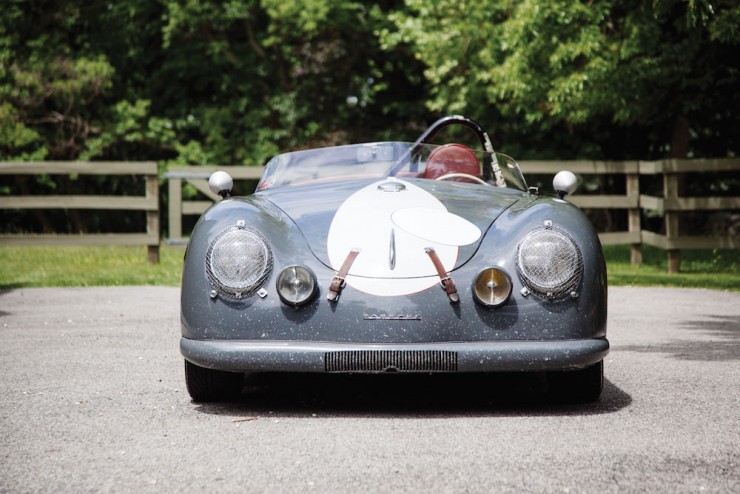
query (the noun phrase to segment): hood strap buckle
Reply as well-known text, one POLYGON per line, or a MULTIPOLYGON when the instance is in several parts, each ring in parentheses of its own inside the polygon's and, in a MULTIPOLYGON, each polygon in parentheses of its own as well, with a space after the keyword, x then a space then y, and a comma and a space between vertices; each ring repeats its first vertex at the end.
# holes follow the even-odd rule
POLYGON ((332 279, 327 296, 327 299, 331 302, 335 302, 338 300, 342 290, 347 285, 345 280, 352 265, 360 251, 359 249, 352 249, 347 256, 336 275, 332 279))
POLYGON ((446 293, 451 303, 459 303, 459 297, 454 280, 452 278, 447 272, 444 267, 435 250, 431 247, 426 247, 425 251, 434 265, 440 279, 440 284, 442 288, 446 293))

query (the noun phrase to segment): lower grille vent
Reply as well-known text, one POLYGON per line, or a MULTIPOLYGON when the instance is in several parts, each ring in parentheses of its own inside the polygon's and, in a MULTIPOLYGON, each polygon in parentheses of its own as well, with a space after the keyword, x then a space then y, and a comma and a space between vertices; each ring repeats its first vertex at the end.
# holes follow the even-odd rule
POLYGON ((324 359, 326 372, 361 373, 402 372, 457 372, 457 353, 452 351, 421 351, 379 350, 377 351, 348 351, 326 352, 324 359))

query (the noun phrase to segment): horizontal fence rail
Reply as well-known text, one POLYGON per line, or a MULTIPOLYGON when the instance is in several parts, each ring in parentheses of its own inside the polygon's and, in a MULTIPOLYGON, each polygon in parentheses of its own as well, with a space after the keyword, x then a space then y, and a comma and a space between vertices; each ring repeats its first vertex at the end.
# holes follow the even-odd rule
POLYGON ((0 175, 105 175, 143 175, 145 180, 145 191, 143 196, 83 195, 43 195, 9 196, 0 195, 0 209, 59 209, 144 211, 146 215, 146 232, 137 233, 73 234, 0 234, 0 245, 17 246, 55 245, 142 245, 147 246, 147 255, 149 262, 159 263, 160 226, 159 209, 159 184, 157 162, 47 162, 0 162, 0 175))
MULTIPOLYGON (((577 174, 606 177, 623 176, 625 181, 624 194, 576 194, 568 199, 580 208, 588 210, 625 210, 628 216, 627 231, 599 232, 600 241, 606 245, 614 244, 631 245, 631 263, 642 263, 641 245, 651 245, 667 251, 669 272, 679 272, 681 249, 733 249, 740 246, 738 236, 729 232, 724 236, 712 237, 687 235, 678 231, 680 214, 691 212, 740 211, 740 198, 735 191, 731 197, 687 197, 682 193, 686 175, 696 173, 707 174, 728 173, 734 176, 740 169, 740 159, 692 159, 686 160, 633 161, 521 161, 520 165, 525 175, 553 175, 560 170, 569 170, 577 174), (640 193, 640 176, 663 175, 662 196, 640 193), (663 233, 645 230, 640 219, 647 213, 663 217, 663 233)), ((0 245, 94 244, 99 245, 147 245, 150 260, 159 260, 159 195, 157 165, 153 162, 0 162, 0 174, 47 174, 144 175, 146 179, 146 194, 140 197, 93 195, 0 196, 0 209, 115 209, 147 212, 147 232, 141 233, 55 235, 0 235, 0 245)), ((167 181, 168 215, 169 226, 167 243, 186 244, 187 238, 183 231, 183 216, 199 216, 219 198, 207 187, 208 176, 218 169, 227 170, 235 181, 259 180, 263 167, 172 167, 161 177, 167 181), (202 198, 198 200, 183 200, 183 188, 187 184, 195 188, 202 198)), ((235 194, 244 195, 252 192, 251 187, 236 185, 235 194)))

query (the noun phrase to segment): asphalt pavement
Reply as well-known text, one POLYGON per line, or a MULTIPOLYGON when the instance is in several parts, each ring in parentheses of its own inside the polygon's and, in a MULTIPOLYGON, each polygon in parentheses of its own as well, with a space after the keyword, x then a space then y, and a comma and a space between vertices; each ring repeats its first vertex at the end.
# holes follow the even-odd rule
POLYGON ((740 293, 687 289, 610 287, 608 336, 613 347, 605 362, 606 387, 599 402, 585 405, 563 405, 547 400, 542 379, 537 375, 447 376, 256 376, 248 380, 242 399, 235 403, 201 404, 192 403, 184 386, 183 363, 179 351, 179 289, 158 287, 124 287, 118 288, 16 289, 0 293, 0 492, 562 492, 740 492, 740 293))

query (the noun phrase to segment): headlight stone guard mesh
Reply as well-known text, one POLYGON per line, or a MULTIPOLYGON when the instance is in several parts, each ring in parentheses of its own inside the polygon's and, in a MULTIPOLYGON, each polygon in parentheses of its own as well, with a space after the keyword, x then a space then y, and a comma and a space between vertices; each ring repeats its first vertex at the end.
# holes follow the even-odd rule
POLYGON ((537 228, 529 233, 519 244, 517 251, 516 263, 517 271, 522 281, 531 291, 552 299, 557 298, 569 293, 576 288, 582 275, 583 269, 583 259, 582 254, 575 241, 567 232, 550 226, 537 228))
POLYGON ((240 299, 251 296, 259 290, 267 280, 271 272, 273 264, 272 253, 263 236, 255 230, 239 226, 234 226, 223 231, 214 238, 206 254, 206 272, 211 285, 218 289, 221 293, 235 299, 240 299))

